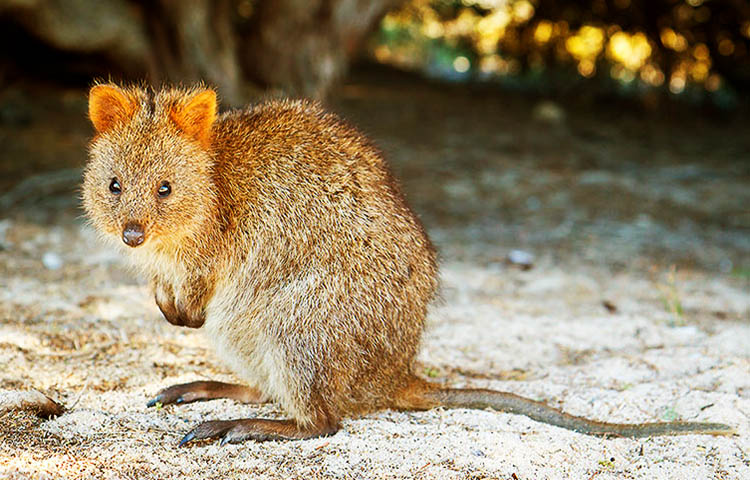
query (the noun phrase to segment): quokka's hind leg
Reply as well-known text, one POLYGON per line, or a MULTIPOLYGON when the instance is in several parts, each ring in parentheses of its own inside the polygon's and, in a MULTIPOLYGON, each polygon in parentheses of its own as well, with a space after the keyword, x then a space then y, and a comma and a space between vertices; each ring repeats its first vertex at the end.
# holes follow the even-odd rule
POLYGON ((337 432, 340 427, 338 421, 329 420, 308 426, 301 425, 293 420, 282 420, 255 418, 251 419, 241 419, 210 421, 202 423, 184 436, 178 446, 182 446, 194 440, 217 438, 221 437, 221 445, 229 443, 238 443, 248 440, 260 441, 277 440, 299 440, 331 435, 337 432))
POLYGON ((271 440, 299 440, 331 435, 337 432, 340 427, 338 415, 330 413, 331 409, 329 403, 319 395, 313 395, 304 409, 310 415, 303 421, 291 419, 281 420, 257 418, 208 421, 200 424, 183 437, 179 444, 180 447, 194 440, 214 438, 221 438, 221 444, 242 442, 246 440, 264 441, 271 440))
POLYGON ((225 383, 216 381, 197 381, 189 383, 174 385, 162 390, 151 400, 147 404, 148 408, 154 406, 158 403, 163 405, 172 404, 181 404, 199 401, 224 398, 231 399, 244 403, 264 403, 268 401, 267 397, 256 389, 245 385, 225 383))

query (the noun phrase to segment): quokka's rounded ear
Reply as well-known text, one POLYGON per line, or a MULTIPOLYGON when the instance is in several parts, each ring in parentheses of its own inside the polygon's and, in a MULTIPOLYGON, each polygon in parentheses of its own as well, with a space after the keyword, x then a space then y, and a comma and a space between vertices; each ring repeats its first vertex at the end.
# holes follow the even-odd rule
POLYGON ((217 107, 217 96, 214 90, 209 89, 205 89, 184 98, 173 106, 170 113, 170 117, 179 129, 188 136, 202 143, 206 143, 209 139, 211 127, 216 117, 217 107))
POLYGON ((105 133, 116 125, 126 122, 131 119, 134 114, 138 109, 138 105, 134 98, 115 85, 107 84, 101 84, 91 88, 89 95, 89 117, 95 129, 100 133, 105 133))

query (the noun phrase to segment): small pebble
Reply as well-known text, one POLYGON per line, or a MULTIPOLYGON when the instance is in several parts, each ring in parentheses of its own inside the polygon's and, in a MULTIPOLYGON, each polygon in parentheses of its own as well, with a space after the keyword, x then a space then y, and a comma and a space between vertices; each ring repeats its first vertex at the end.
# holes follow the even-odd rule
POLYGON ((53 252, 45 252, 42 258, 42 262, 45 267, 50 270, 56 270, 60 269, 63 265, 63 261, 61 257, 57 253, 53 252))
POLYGON ((565 119, 565 111, 560 105, 555 102, 549 100, 545 100, 536 104, 532 112, 534 119, 538 121, 555 124, 561 124, 565 119))
POLYGON ((5 219, 0 221, 0 250, 7 248, 7 244, 6 235, 12 224, 10 220, 5 219))
POLYGON ((521 267, 524 269, 529 269, 533 266, 534 260, 534 255, 528 252, 521 250, 516 250, 509 251, 507 258, 510 263, 521 267))
POLYGON ((610 313, 615 314, 613 313, 617 313, 618 309, 616 305, 611 301, 607 300, 603 300, 602 303, 603 307, 610 313))

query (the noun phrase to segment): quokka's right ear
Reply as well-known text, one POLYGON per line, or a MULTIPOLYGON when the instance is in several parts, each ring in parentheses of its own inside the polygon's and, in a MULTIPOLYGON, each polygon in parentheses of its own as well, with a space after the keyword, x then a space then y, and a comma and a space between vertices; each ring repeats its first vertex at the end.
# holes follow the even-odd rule
POLYGON ((91 121, 98 133, 105 133, 113 127, 130 120, 138 108, 135 99, 130 96, 118 87, 110 84, 95 85, 90 91, 89 98, 89 116, 91 121))
POLYGON ((184 97, 174 105, 172 107, 170 114, 172 120, 180 130, 190 137, 202 143, 207 142, 210 135, 211 128, 216 118, 217 108, 217 96, 214 90, 209 88, 199 90, 184 97))

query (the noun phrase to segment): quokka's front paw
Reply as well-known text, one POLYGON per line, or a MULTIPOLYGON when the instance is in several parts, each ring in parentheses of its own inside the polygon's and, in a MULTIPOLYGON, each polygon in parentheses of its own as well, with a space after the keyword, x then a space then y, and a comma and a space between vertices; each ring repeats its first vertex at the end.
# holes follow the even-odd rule
POLYGON ((182 326, 192 328, 199 328, 205 323, 205 315, 202 309, 186 307, 177 302, 161 300, 157 294, 156 299, 157 305, 164 316, 169 323, 178 326, 182 326))
POLYGON ((179 315, 173 301, 171 302, 161 301, 157 295, 156 299, 156 303, 162 313, 166 319, 170 324, 176 325, 180 325, 179 315))
POLYGON ((193 328, 200 328, 205 322, 205 313, 203 308, 192 306, 187 306, 183 305, 178 301, 176 304, 178 316, 178 320, 182 322, 177 325, 193 328))

